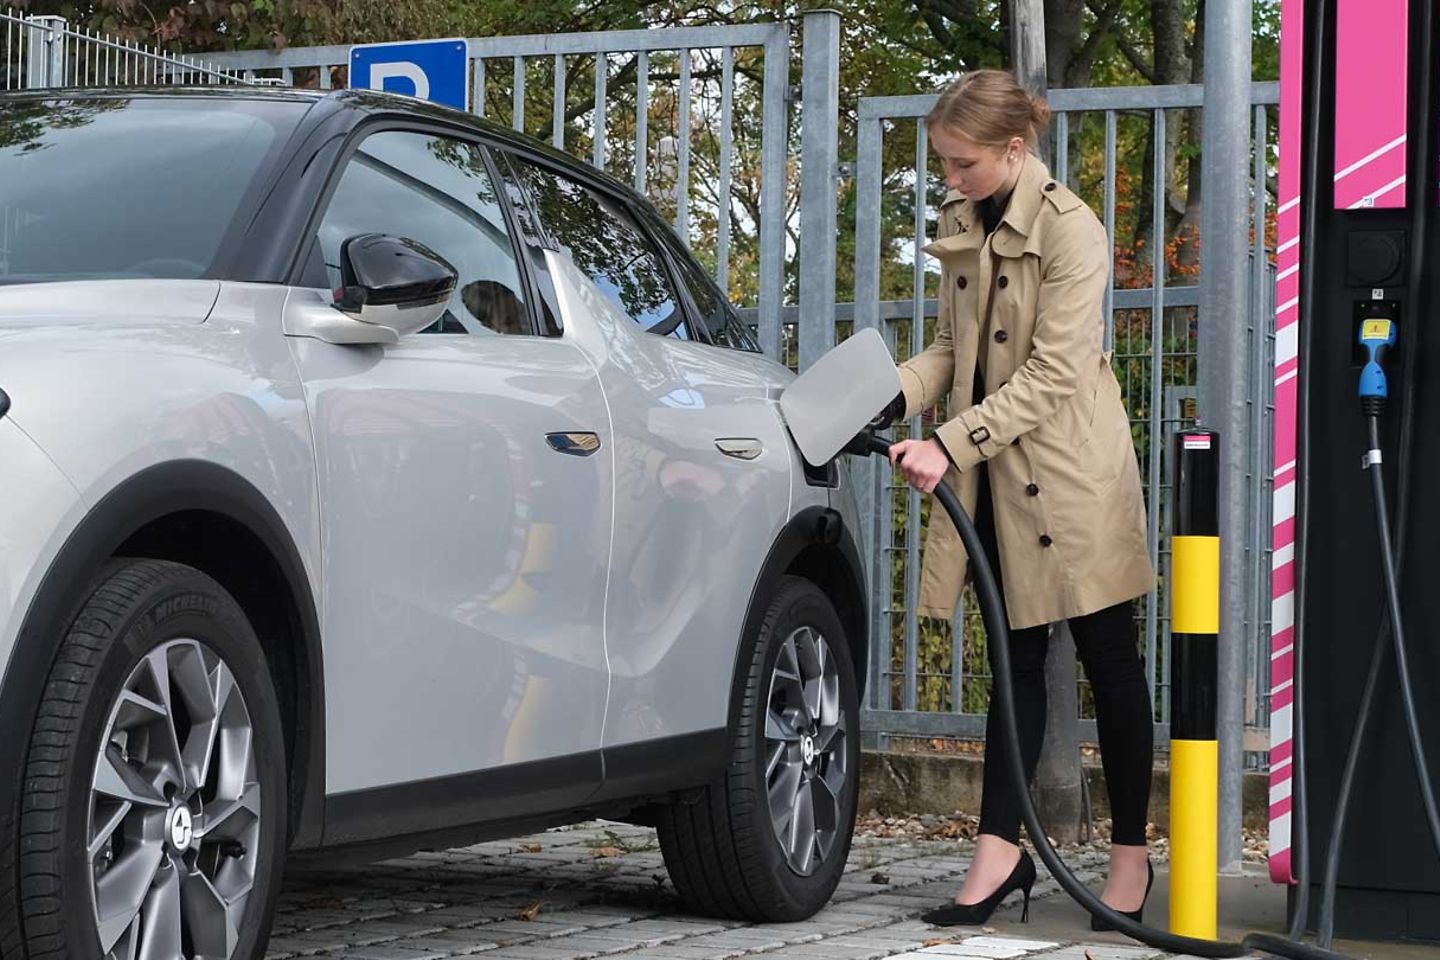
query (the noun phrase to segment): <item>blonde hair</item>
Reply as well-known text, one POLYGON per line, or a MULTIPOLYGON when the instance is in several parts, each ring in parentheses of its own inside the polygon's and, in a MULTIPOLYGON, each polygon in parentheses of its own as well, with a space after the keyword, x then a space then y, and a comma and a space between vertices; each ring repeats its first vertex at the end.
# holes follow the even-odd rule
POLYGON ((1040 134, 1050 124, 1051 112, 1045 100, 1026 91, 1007 70, 983 69, 964 74, 941 93, 937 102, 926 118, 927 126, 941 125, 984 146, 1003 147, 1016 137, 1021 138, 1029 149, 1034 149, 1040 134))

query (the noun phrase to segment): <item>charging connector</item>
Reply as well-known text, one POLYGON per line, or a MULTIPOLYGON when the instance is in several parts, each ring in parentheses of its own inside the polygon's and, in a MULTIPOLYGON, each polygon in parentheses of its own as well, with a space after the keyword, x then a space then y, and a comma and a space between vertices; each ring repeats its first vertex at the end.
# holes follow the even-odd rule
POLYGON ((1363 319, 1360 324, 1358 343, 1364 353, 1364 363, 1359 380, 1359 394, 1362 410, 1366 417, 1377 417, 1383 414, 1388 394, 1388 383, 1384 367, 1387 356, 1393 349, 1397 340, 1397 326, 1393 318, 1380 316, 1363 319))

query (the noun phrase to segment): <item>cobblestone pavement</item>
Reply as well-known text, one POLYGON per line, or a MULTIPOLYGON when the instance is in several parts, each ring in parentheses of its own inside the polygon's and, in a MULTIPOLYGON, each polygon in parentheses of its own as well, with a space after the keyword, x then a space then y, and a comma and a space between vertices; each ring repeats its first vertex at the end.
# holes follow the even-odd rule
MULTIPOLYGON (((609 956, 621 960, 714 960, 753 955, 770 960, 877 960, 883 958, 1006 960, 1143 960, 1159 952, 1135 946, 1083 945, 995 936, 993 929, 939 930, 916 919, 921 912, 951 896, 968 862, 970 843, 857 837, 842 882, 831 904, 809 921, 791 924, 751 925, 684 914, 667 878, 653 830, 621 824, 590 823, 531 836, 350 868, 293 871, 287 875, 268 958, 325 957, 358 960, 429 960, 483 954, 486 960, 582 960, 609 956)), ((1098 878, 1103 855, 1088 850, 1069 858, 1086 883, 1098 878)), ((1059 894, 1056 883, 1043 873, 1033 892, 1036 898, 1059 894)), ((1018 917, 1018 895, 995 916, 998 923, 1018 917)))

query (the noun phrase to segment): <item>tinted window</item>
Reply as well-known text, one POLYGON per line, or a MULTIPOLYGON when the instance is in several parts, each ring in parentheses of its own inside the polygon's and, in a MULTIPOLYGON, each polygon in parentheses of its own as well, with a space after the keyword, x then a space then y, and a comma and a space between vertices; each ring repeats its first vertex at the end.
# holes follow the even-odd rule
POLYGON ((308 103, 197 98, 141 97, 61 100, 18 99, 0 103, 0 283, 109 278, 190 279, 207 274, 249 191, 308 107, 308 103))
POLYGON ((654 333, 686 336, 683 312, 663 262, 648 239, 618 202, 554 172, 512 158, 512 165, 525 184, 540 221, 540 228, 596 285, 616 307, 643 328, 654 333))
POLYGON ((664 237, 684 284, 712 341, 718 345, 759 353, 759 347, 747 328, 735 314, 713 280, 667 226, 658 223, 653 225, 655 231, 664 237))
POLYGON ((339 252, 344 240, 359 234, 382 233, 412 239, 434 250, 454 266, 460 276, 448 312, 430 332, 467 332, 530 333, 515 252, 497 192, 478 145, 413 132, 385 131, 366 138, 348 162, 327 209, 319 231, 319 246, 332 290, 340 285, 339 252))

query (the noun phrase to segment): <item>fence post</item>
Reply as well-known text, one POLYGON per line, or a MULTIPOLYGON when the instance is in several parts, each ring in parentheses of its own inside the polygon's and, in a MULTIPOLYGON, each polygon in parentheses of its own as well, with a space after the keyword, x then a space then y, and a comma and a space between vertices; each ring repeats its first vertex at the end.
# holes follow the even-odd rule
POLYGON ((785 278, 786 173, 790 120, 786 92, 789 84, 790 52, 790 34, 788 26, 783 26, 766 42, 764 56, 761 206, 759 233, 760 260, 759 269, 758 335, 765 354, 778 362, 782 361, 782 319, 785 278))
MULTIPOLYGON (((1246 432, 1246 286, 1248 267, 1251 190, 1249 164, 1244 162, 1210 162, 1202 167, 1201 300, 1199 351, 1200 412, 1207 426, 1215 427, 1236 451, 1246 432)), ((1208 4, 1205 9, 1204 94, 1202 152, 1205 157, 1249 159, 1250 153, 1250 120, 1252 0, 1208 4)), ((1242 855, 1243 708, 1246 670, 1243 644, 1230 642, 1220 651, 1218 722, 1221 779, 1219 804, 1221 865, 1227 872, 1238 871, 1242 855)), ((1228 457, 1219 480, 1219 511, 1223 545, 1221 617, 1227 641, 1239 638, 1244 630, 1246 466, 1243 456, 1228 457)))
POLYGON ((834 344, 837 211, 836 179, 838 171, 839 51, 841 16, 835 10, 819 9, 805 12, 803 23, 801 189, 799 263, 799 311, 798 340, 800 369, 804 369, 834 344))
POLYGON ((65 72, 64 28, 67 22, 64 18, 56 16, 39 16, 28 18, 26 44, 25 88, 36 89, 62 85, 65 72))
MULTIPOLYGON (((1217 921, 1218 822, 1217 815, 1219 785, 1217 719, 1221 546, 1218 511, 1220 463, 1218 434, 1203 429, 1178 432, 1175 455, 1174 534, 1172 542, 1171 769, 1170 833, 1171 849, 1170 926, 1173 933, 1208 939, 1215 938, 1217 921)), ((1237 636, 1227 632, 1226 643, 1236 644, 1237 636)))

